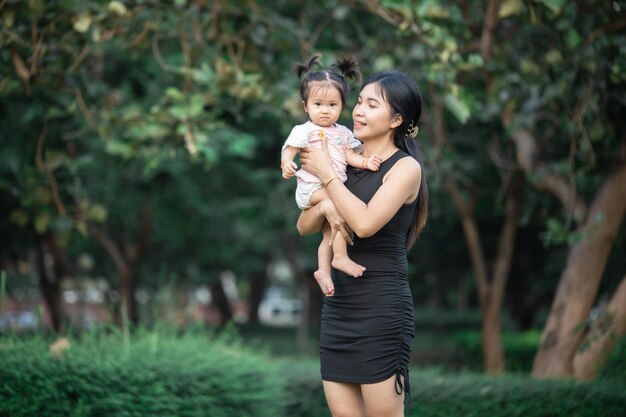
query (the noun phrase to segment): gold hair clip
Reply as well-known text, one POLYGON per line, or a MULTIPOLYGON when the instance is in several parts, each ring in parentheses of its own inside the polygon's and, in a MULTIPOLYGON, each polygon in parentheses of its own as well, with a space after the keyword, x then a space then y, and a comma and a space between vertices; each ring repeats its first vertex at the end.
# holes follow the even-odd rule
POLYGON ((418 134, 419 130, 418 126, 414 126, 413 122, 412 121, 407 129, 407 135, 413 138, 416 138, 417 134, 418 134))

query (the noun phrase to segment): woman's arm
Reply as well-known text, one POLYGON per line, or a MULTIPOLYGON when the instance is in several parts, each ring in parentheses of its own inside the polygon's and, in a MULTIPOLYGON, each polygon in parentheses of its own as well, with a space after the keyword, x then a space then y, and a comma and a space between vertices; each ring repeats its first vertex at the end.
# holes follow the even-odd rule
POLYGON ((302 235, 310 235, 321 231, 324 221, 328 221, 331 227, 331 243, 336 235, 339 231, 348 244, 353 244, 352 232, 342 217, 340 216, 333 203, 330 199, 325 199, 316 205, 308 209, 302 211, 297 222, 297 230, 302 235))
POLYGON ((354 232, 360 237, 368 237, 373 235, 388 222, 403 204, 410 203, 417 197, 421 176, 421 167, 415 159, 408 157, 400 159, 385 176, 381 185, 368 204, 366 204, 353 194, 338 180, 332 180, 336 175, 332 167, 325 142, 323 142, 322 149, 306 149, 301 154, 301 163, 303 168, 322 179, 326 185, 333 202, 339 213, 354 232))
POLYGON ((315 205, 308 209, 302 210, 297 222, 296 226, 299 233, 304 236, 311 235, 321 231, 323 224, 325 220, 325 216, 321 212, 320 207, 324 201, 324 200, 319 203, 315 205))

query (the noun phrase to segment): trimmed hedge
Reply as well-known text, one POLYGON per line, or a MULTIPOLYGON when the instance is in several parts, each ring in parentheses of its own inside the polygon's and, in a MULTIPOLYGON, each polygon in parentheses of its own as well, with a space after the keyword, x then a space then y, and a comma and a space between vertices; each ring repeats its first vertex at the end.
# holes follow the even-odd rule
POLYGON ((283 383, 276 365, 263 356, 244 349, 235 338, 227 336, 167 335, 156 333, 134 335, 127 344, 120 336, 90 335, 76 343, 59 358, 52 357, 47 348, 47 341, 40 337, 26 339, 0 338, 0 416, 20 417, 25 416, 108 416, 169 416, 185 417, 274 416, 280 413, 281 405, 275 400, 281 395, 283 383))
MULTIPOLYGON (((410 417, 541 417, 622 417, 626 408, 625 384, 579 383, 572 381, 561 381, 535 380, 528 377, 513 376, 491 377, 474 374, 442 374, 436 371, 412 369, 410 373, 411 381, 411 404, 406 406, 405 416, 410 417)), ((312 417, 329 416, 319 376, 318 367, 311 366, 309 370, 291 378, 290 389, 293 399, 287 403, 286 416, 312 417)))
MULTIPOLYGON (((191 416, 314 417, 329 416, 319 375, 319 362, 315 359, 274 359, 252 346, 242 346, 240 338, 228 334, 214 335, 157 331, 136 333, 125 339, 118 335, 97 334, 84 336, 59 358, 52 357, 48 351, 48 341, 38 336, 28 338, 0 337, 0 416, 20 417, 25 416, 101 416, 114 417, 191 416)), ((406 412, 406 417, 485 417, 561 417, 622 416, 626 406, 626 384, 617 381, 586 383, 567 381, 539 381, 520 376, 506 376, 495 378, 470 373, 446 374, 437 371, 411 369, 412 401, 406 412)))
POLYGON ((489 416, 516 417, 611 417, 623 416, 626 409, 626 397, 623 386, 617 386, 595 383, 578 383, 574 381, 558 381, 534 380, 528 377, 505 376, 496 378, 469 374, 440 377, 419 372, 411 377, 413 403, 414 409, 407 413, 408 416, 437 416, 446 417, 450 416, 479 417, 489 416))

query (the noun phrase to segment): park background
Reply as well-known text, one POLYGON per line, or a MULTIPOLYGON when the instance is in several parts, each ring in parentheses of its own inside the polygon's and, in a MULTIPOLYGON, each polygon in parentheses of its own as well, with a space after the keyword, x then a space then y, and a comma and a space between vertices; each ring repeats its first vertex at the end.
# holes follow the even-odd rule
MULTIPOLYGON (((214 1, 206 0, 144 1, 2 0, 0 8, 0 415, 327 416, 317 368, 317 335, 322 297, 312 277, 319 236, 303 238, 296 233, 295 182, 280 179, 280 147, 293 125, 305 121, 291 64, 319 52, 326 67, 345 54, 356 58, 366 76, 381 69, 408 71, 419 83, 425 103, 418 134, 430 191, 429 222, 409 257, 409 278, 416 310, 416 337, 412 351, 410 415, 455 416, 618 416, 626 409, 626 232, 626 1, 503 0, 442 2, 427 0, 214 1)), ((341 122, 350 127, 356 87, 348 98, 341 122)))

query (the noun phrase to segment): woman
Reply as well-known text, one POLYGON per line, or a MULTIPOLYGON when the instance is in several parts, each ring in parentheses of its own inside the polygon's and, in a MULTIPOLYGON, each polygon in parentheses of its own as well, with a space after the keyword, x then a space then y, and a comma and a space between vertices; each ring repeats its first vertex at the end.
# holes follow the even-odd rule
POLYGON ((409 393, 408 371, 410 347, 414 334, 413 305, 407 278, 407 251, 415 241, 426 222, 428 193, 415 138, 422 105, 421 96, 416 82, 406 74, 393 71, 375 74, 365 82, 353 111, 354 133, 364 144, 363 156, 379 155, 383 159, 378 172, 348 168, 348 180, 342 185, 333 169, 325 146, 321 149, 310 149, 301 153, 302 167, 323 180, 330 197, 302 213, 298 221, 298 230, 303 236, 320 231, 325 219, 332 225, 334 235, 339 231, 350 242, 349 255, 355 262, 367 268, 362 277, 355 278, 333 269, 334 297, 324 298, 320 334, 320 358, 324 392, 333 417, 404 416, 404 399, 409 393))

